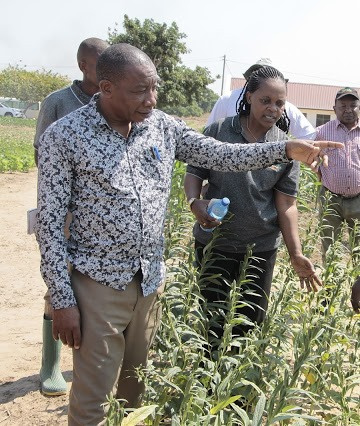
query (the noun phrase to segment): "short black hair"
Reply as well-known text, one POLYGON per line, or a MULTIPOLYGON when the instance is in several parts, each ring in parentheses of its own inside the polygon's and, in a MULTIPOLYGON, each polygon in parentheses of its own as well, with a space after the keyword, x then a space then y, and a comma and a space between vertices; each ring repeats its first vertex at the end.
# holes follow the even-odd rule
POLYGON ((102 53, 97 61, 96 72, 98 81, 105 80, 114 81, 120 79, 124 76, 125 71, 129 66, 150 65, 155 67, 149 56, 141 50, 127 43, 119 43, 111 46, 102 53))
POLYGON ((110 46, 107 42, 103 40, 98 38, 92 37, 93 38, 88 38, 82 41, 79 46, 77 53, 77 59, 78 63, 85 59, 88 55, 96 54, 100 54, 110 46))

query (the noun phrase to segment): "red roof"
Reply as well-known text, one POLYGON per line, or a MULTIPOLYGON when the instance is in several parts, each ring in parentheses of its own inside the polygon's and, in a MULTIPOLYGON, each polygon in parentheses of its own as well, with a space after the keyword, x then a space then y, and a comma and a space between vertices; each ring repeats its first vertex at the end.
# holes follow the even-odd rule
MULTIPOLYGON (((333 109, 334 102, 336 93, 344 86, 337 86, 303 83, 288 82, 287 87, 287 100, 295 105, 299 108, 306 109, 331 110, 333 109)), ((232 90, 243 87, 245 83, 245 78, 231 78, 230 90, 232 90)), ((359 92, 359 88, 354 88, 359 92)))

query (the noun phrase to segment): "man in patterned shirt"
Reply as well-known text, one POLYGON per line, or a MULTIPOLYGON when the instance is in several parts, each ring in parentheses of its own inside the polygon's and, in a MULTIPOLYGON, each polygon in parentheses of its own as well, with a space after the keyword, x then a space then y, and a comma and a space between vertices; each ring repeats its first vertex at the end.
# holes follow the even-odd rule
MULTIPOLYGON (((339 238, 343 222, 347 225, 350 231, 354 233, 353 244, 354 250, 353 255, 354 261, 358 262, 360 258, 359 248, 360 244, 360 125, 359 121, 360 107, 360 100, 359 95, 355 89, 345 87, 336 93, 334 110, 337 118, 317 128, 316 140, 329 140, 342 142, 346 148, 342 150, 334 150, 329 161, 329 167, 325 168, 320 166, 319 172, 322 184, 320 200, 320 216, 323 226, 321 227, 322 239, 323 259, 326 263, 326 253, 332 242, 339 238), (359 225, 355 225, 357 219, 359 225)), ((360 300, 359 284, 354 283, 352 301, 353 306, 359 306, 360 300)))
MULTIPOLYGON (((35 162, 38 163, 38 147, 40 137, 49 126, 56 121, 71 112, 87 104, 93 95, 99 91, 99 88, 96 75, 96 63, 99 56, 109 45, 106 41, 93 37, 84 40, 80 43, 77 53, 77 60, 79 68, 83 76, 82 80, 74 80, 72 85, 54 92, 48 95, 41 104, 41 108, 37 122, 36 131, 34 142, 35 154, 35 162)), ((65 394, 67 390, 67 384, 61 372, 60 367, 61 341, 54 340, 52 336, 52 310, 49 291, 47 291, 44 297, 45 302, 43 324, 43 337, 42 360, 40 373, 41 389, 43 394, 53 396, 65 394)), ((65 233, 67 236, 71 217, 69 214, 65 228, 65 233)))
POLYGON ((36 231, 41 253, 41 273, 50 290, 53 309, 53 336, 73 348, 73 380, 69 404, 69 426, 101 423, 104 414, 101 406, 110 392, 128 401, 128 405, 134 407, 139 405, 143 387, 133 369, 146 364, 148 352, 159 322, 160 314, 157 296, 163 289, 165 270, 163 259, 164 243, 163 231, 167 204, 170 192, 172 172, 175 159, 197 166, 218 170, 240 171, 267 167, 275 162, 287 162, 289 157, 311 164, 317 162, 321 147, 342 147, 339 143, 321 142, 318 147, 306 141, 297 141, 256 144, 249 146, 227 144, 202 135, 187 127, 185 123, 155 109, 158 79, 154 64, 145 53, 128 44, 116 44, 107 49, 98 59, 97 68, 100 94, 94 96, 89 104, 70 114, 48 128, 40 139, 39 156, 38 215, 36 231), (64 220, 69 209, 73 216, 68 242, 63 237, 64 220), (67 267, 68 260, 74 268, 70 276, 67 267))

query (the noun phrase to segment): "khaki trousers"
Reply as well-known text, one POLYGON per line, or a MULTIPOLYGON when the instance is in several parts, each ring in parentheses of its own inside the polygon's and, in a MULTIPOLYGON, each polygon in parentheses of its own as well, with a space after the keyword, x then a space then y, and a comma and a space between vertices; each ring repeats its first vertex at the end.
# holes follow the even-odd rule
MULTIPOLYGON (((319 214, 323 225, 321 230, 323 263, 326 264, 326 253, 332 243, 338 239, 344 222, 346 223, 350 233, 355 230, 355 223, 356 219, 360 224, 360 196, 349 199, 346 199, 331 193, 322 186, 320 193, 320 205, 319 214)), ((354 239, 353 243, 354 247, 358 247, 360 244, 360 234, 356 234, 352 236, 354 239)), ((360 255, 359 251, 352 253, 353 259, 355 259, 360 255)))
POLYGON ((96 425, 101 424, 104 419, 104 411, 101 406, 106 400, 106 396, 112 392, 117 398, 126 399, 129 407, 135 407, 139 405, 144 388, 144 384, 139 382, 134 372, 135 368, 147 363, 148 352, 156 332, 161 316, 161 308, 157 296, 162 289, 144 298, 140 285, 141 274, 137 273, 124 291, 119 291, 100 284, 75 270, 72 273, 72 285, 81 315, 81 327, 82 335, 81 346, 79 350, 73 350, 73 380, 69 403, 69 425, 74 426, 96 425))

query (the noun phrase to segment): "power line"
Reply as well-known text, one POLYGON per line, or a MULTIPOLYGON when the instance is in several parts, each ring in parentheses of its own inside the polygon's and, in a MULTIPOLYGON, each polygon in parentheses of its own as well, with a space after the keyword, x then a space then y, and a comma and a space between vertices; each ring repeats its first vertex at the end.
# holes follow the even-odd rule
POLYGON ((228 61, 226 64, 226 67, 231 77, 233 77, 233 74, 228 64, 228 61))
MULTIPOLYGON (((34 64, 25 64, 22 60, 15 62, 15 65, 18 64, 26 68, 38 69, 40 68, 49 69, 66 69, 73 70, 78 69, 78 65, 72 65, 34 64)), ((322 81, 326 80, 331 81, 335 83, 342 83, 345 81, 338 78, 319 76, 308 74, 299 73, 287 70, 280 70, 285 74, 290 74, 299 78, 303 77, 321 80, 322 81)), ((186 59, 186 62, 190 63, 197 62, 195 63, 208 62, 223 62, 224 56, 219 57, 195 58, 190 59, 186 59)), ((252 64, 249 62, 240 61, 226 58, 225 65, 228 70, 229 70, 231 77, 234 77, 234 73, 230 71, 228 64, 231 63, 239 64, 247 67, 252 64)), ((360 82, 352 82, 347 82, 348 85, 357 87, 360 86, 360 82)), ((12 65, 12 62, 0 62, 0 66, 5 66, 12 65)))
MULTIPOLYGON (((323 76, 318 76, 307 74, 298 73, 287 70, 281 70, 281 72, 285 75, 290 74, 295 76, 316 79, 323 81, 325 80, 332 81, 335 83, 343 83, 344 79, 335 78, 327 76, 321 75, 323 76)), ((238 61, 230 59, 226 59, 227 64, 228 63, 235 63, 243 65, 248 67, 252 64, 250 62, 246 62, 238 61)), ((347 85, 358 87, 360 84, 359 82, 352 82, 350 81, 346 83, 349 84, 347 85)), ((231 76, 233 77, 232 73, 231 76)))
POLYGON ((219 62, 223 60, 223 56, 219 57, 213 58, 198 58, 186 59, 187 62, 203 62, 208 61, 219 62))

